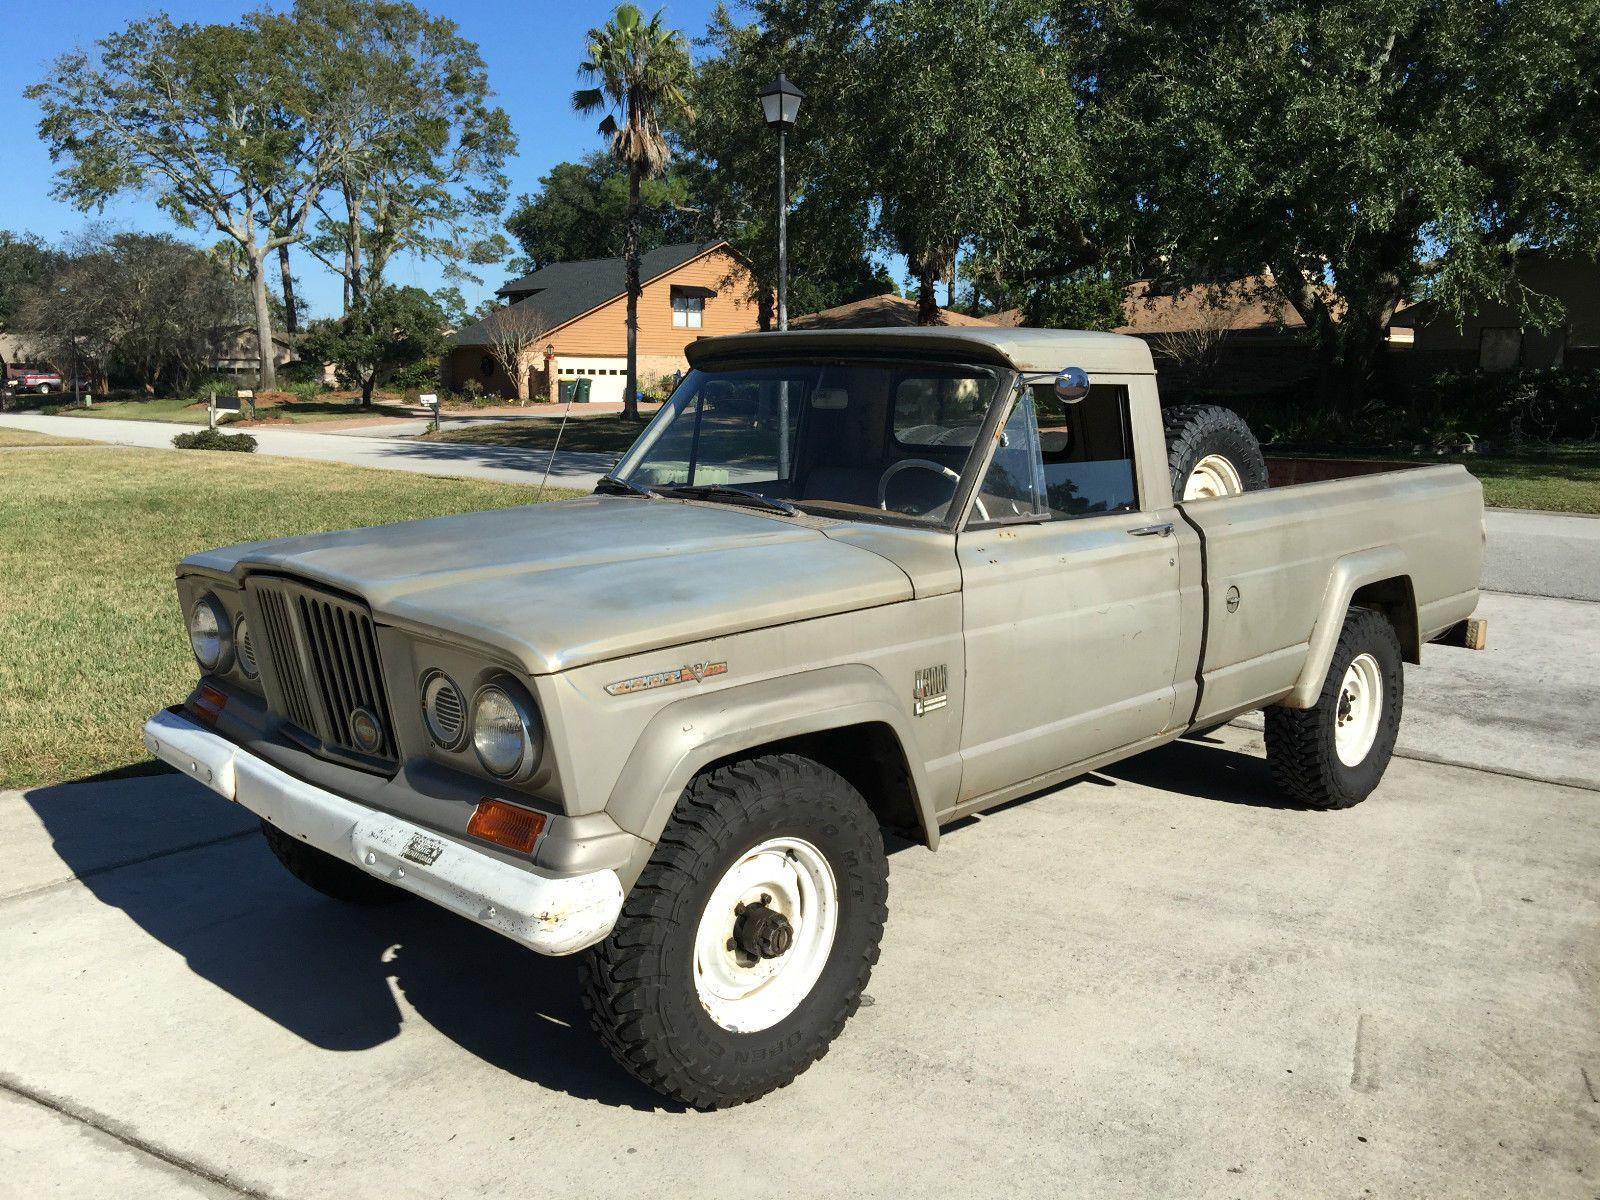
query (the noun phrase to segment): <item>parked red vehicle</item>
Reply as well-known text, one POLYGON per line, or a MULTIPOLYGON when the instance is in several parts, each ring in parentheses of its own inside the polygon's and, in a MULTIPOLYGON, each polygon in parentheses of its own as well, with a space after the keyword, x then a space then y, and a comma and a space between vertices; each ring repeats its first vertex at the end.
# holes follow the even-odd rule
POLYGON ((28 392, 47 394, 64 391, 64 385, 61 375, 52 367, 27 364, 5 364, 5 387, 14 393, 28 392))

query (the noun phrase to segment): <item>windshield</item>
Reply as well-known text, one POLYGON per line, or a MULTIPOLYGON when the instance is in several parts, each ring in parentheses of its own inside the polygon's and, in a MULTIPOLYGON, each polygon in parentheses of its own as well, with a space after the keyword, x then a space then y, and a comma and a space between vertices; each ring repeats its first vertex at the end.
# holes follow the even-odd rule
POLYGON ((882 362, 810 362, 691 371, 614 473, 617 479, 666 494, 702 492, 707 499, 731 499, 727 489, 738 489, 809 510, 942 522, 965 474, 986 415, 1001 383, 998 372, 978 367, 882 362))

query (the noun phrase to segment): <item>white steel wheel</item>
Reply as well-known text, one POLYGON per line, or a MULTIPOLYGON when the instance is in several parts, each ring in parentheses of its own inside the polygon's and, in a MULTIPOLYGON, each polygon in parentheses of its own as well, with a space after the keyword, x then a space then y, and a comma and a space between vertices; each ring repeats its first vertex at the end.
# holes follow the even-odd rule
POLYGON ((827 963, 838 926, 839 898, 834 871, 822 853, 809 842, 792 836, 767 839, 741 855, 714 888, 700 918, 693 949, 693 977, 699 1001, 714 1023, 730 1032, 749 1033, 769 1029, 791 1014, 812 990, 827 963))
POLYGON ((1341 682, 1336 712, 1335 749, 1340 761, 1347 767, 1357 767, 1365 760, 1376 738, 1383 709, 1382 676, 1378 662, 1371 653, 1362 653, 1351 661, 1341 682))
POLYGON ((1242 494, 1245 490, 1238 470, 1226 456, 1211 454, 1203 457, 1195 466, 1185 482, 1183 500, 1194 500, 1242 494))

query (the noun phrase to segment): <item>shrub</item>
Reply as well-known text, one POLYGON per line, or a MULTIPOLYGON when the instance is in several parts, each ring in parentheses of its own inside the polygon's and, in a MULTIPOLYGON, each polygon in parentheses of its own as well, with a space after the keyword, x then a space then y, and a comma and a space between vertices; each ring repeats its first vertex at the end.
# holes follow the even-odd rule
POLYGON ((388 374, 385 380, 385 385, 403 391, 433 391, 440 377, 440 360, 437 356, 422 359, 399 367, 388 374))
POLYGON ((325 390, 319 376, 317 380, 306 380, 290 382, 284 389, 302 402, 308 402, 317 400, 322 396, 325 390))
MULTIPOLYGON (((297 359, 277 367, 277 374, 280 386, 288 385, 313 384, 320 390, 323 378, 323 367, 321 363, 310 359, 297 359)), ((288 386, 286 390, 297 391, 296 387, 288 386)))
POLYGON ((249 380, 228 375, 214 375, 198 379, 184 391, 193 402, 205 402, 214 391, 219 397, 232 395, 241 388, 248 388, 252 386, 249 380))
POLYGON ((171 442, 175 448, 241 452, 247 453, 256 451, 257 440, 248 434, 228 434, 212 428, 176 435, 171 442))

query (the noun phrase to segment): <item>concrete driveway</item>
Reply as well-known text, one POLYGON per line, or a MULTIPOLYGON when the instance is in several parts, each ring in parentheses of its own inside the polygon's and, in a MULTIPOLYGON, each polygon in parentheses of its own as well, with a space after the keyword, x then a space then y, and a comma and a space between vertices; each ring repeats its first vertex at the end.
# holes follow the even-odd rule
POLYGON ((891 920, 869 1001, 827 1058, 791 1086, 751 1106, 711 1115, 675 1111, 620 1073, 586 1030, 571 960, 544 960, 419 902, 379 911, 346 908, 310 892, 277 866, 243 811, 174 775, 0 796, 0 1194, 35 1197, 572 1195, 717 1196, 776 1190, 812 1195, 1596 1197, 1600 1174, 1600 758, 1589 730, 1600 651, 1595 605, 1489 596, 1493 652, 1434 650, 1408 674, 1407 738, 1378 795, 1350 812, 1316 815, 1277 807, 1254 731, 1234 727, 1162 750, 949 830, 938 854, 903 846, 891 857, 891 920))

